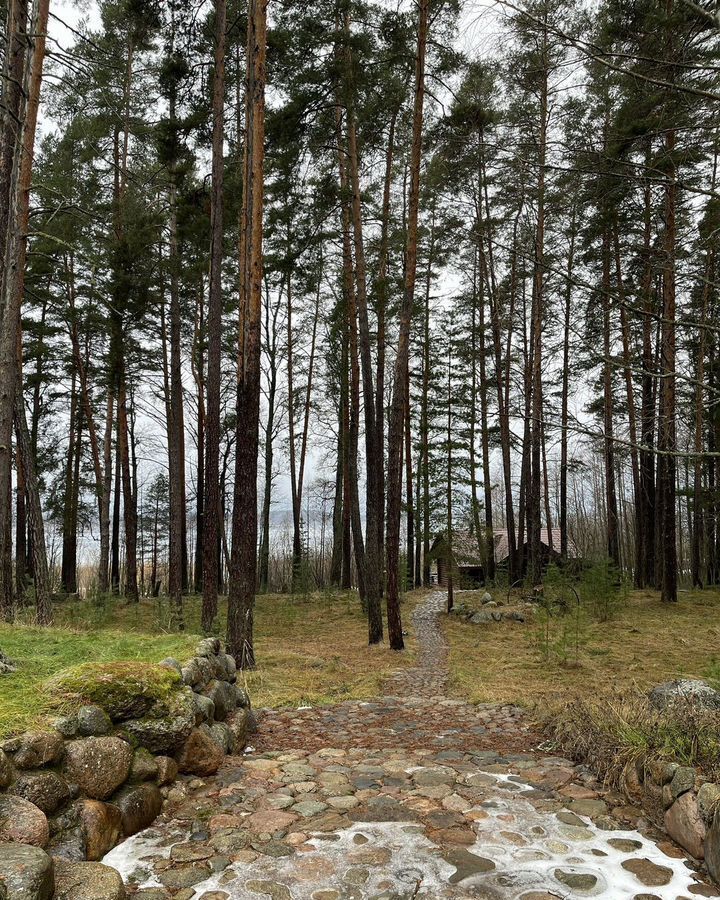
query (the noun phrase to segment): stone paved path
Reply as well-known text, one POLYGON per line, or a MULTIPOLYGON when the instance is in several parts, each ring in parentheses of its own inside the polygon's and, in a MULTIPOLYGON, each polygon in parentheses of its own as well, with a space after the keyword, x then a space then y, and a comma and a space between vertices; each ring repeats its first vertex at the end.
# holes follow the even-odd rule
POLYGON ((447 651, 437 620, 446 596, 436 592, 418 607, 413 620, 419 649, 416 668, 399 671, 388 684, 384 696, 372 703, 349 702, 326 708, 265 712, 252 753, 229 761, 215 778, 183 784, 173 790, 168 810, 155 826, 112 851, 105 861, 118 867, 136 900, 405 900, 443 898, 486 900, 542 900, 601 897, 611 900, 675 900, 720 896, 697 876, 679 850, 654 833, 640 813, 600 787, 586 770, 540 749, 542 739, 518 708, 487 705, 476 707, 447 698, 447 651))

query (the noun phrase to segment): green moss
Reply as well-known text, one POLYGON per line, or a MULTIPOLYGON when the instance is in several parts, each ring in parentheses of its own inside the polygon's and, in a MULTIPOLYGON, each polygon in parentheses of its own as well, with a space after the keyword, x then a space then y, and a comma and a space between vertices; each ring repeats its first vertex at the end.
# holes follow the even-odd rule
POLYGON ((181 684, 178 673, 164 666, 134 662, 115 662, 104 664, 90 663, 82 664, 60 673, 47 681, 46 686, 51 696, 57 698, 59 705, 91 703, 100 705, 115 721, 144 715, 155 703, 166 703, 181 684))

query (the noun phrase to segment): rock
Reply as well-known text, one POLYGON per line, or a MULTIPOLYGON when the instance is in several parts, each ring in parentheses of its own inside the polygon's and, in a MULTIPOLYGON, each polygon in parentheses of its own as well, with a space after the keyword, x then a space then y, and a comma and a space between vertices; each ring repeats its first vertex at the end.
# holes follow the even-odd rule
POLYGON ((604 815, 608 812, 607 804, 602 800, 591 800, 576 799, 570 801, 566 804, 569 809, 577 815, 591 817, 604 815))
POLYGON ((700 787, 697 794, 698 807, 701 817, 706 824, 709 824, 716 810, 720 805, 720 785, 707 782, 700 787))
POLYGON ((246 709, 250 709, 251 705, 249 696, 243 687, 235 684, 236 704, 238 708, 246 709))
POLYGON ((21 769, 36 769, 58 762, 62 756, 64 747, 63 736, 56 731, 46 732, 29 732, 23 735, 20 740, 20 744, 13 758, 14 765, 21 769))
POLYGON ((222 749, 224 754, 228 754, 232 752, 234 747, 234 736, 231 730, 225 722, 216 722, 209 727, 213 738, 218 745, 222 749))
POLYGON ((694 708, 713 710, 720 710, 720 691, 715 690, 705 682, 700 680, 681 679, 661 684, 652 689, 648 696, 652 705, 661 710, 665 710, 679 705, 694 708))
POLYGON ((65 781, 53 772, 48 771, 35 773, 24 773, 20 775, 12 786, 11 793, 31 802, 46 814, 50 815, 70 800, 71 792, 69 786, 65 781))
POLYGON ((554 876, 560 882, 573 890, 582 893, 588 893, 593 890, 597 883, 597 877, 589 873, 579 873, 567 871, 559 868, 554 870, 554 876))
POLYGON ((82 793, 91 799, 104 800, 110 797, 118 787, 126 781, 130 772, 134 752, 128 743, 116 737, 105 736, 85 738, 67 743, 64 768, 67 778, 78 785, 82 793))
POLYGON ((664 819, 665 827, 669 835, 692 856, 696 859, 703 859, 704 855, 705 826, 699 811, 696 796, 691 792, 686 792, 680 796, 665 814, 664 819))
POLYGON ((63 671, 47 681, 47 688, 51 694, 62 700, 96 705, 102 708, 114 722, 140 718, 159 706, 170 706, 179 686, 179 679, 176 672, 157 665, 135 661, 119 661, 110 663, 84 663, 63 671))
POLYGON ((470 623, 475 625, 482 624, 487 624, 494 621, 492 610, 487 610, 483 609, 473 614, 469 620, 470 623))
POLYGON ((647 859, 642 858, 623 861, 621 865, 627 871, 631 872, 643 886, 654 887, 663 886, 669 884, 673 876, 673 870, 667 867, 658 865, 647 859))
POLYGON ((489 592, 485 591, 481 598, 481 603, 484 605, 489 604, 487 603, 493 602, 493 598, 491 594, 489 592))
POLYGON ((90 861, 99 861, 118 843, 122 836, 122 815, 120 809, 114 805, 95 800, 82 800, 77 805, 85 852, 85 857, 90 861))
POLYGON ((71 738, 77 736, 78 732, 78 725, 77 716, 73 715, 69 715, 56 718, 52 721, 53 728, 59 732, 64 738, 71 738))
POLYGON ((176 658, 169 657, 162 660, 159 664, 161 666, 169 669, 175 672, 178 676, 182 677, 182 667, 180 663, 176 658))
POLYGON ((167 715, 159 716, 149 716, 139 719, 132 719, 124 723, 125 728, 138 744, 154 754, 170 755, 175 753, 187 739, 195 724, 196 711, 192 695, 189 691, 175 697, 167 715))
POLYGON ((696 773, 694 768, 688 767, 678 767, 675 771, 669 785, 671 795, 674 800, 686 792, 693 790, 695 783, 696 773))
POLYGON ((248 708, 238 708, 226 719, 226 724, 229 728, 233 737, 233 745, 230 751, 234 754, 241 754, 247 744, 248 738, 257 728, 252 711, 248 708))
POLYGON ((157 782, 159 786, 167 785, 172 783, 176 780, 178 773, 178 766, 175 760, 166 756, 159 756, 154 759, 158 767, 157 782))
POLYGON ((113 804, 117 806, 121 814, 123 832, 127 837, 135 834, 149 826, 160 813, 162 806, 162 798, 159 788, 155 785, 145 783, 137 786, 126 786, 113 800, 113 804))
POLYGON ((96 705, 89 705, 79 708, 77 715, 77 719, 78 733, 82 736, 103 736, 111 734, 113 730, 113 726, 112 721, 106 712, 100 707, 96 705))
POLYGON ((221 650, 221 643, 219 639, 215 638, 205 638, 196 646, 195 653, 196 657, 209 657, 217 655, 221 650))
POLYGON ((13 768, 7 756, 4 751, 0 749, 0 790, 5 788, 11 783, 13 776, 13 768))
POLYGON ((45 847, 49 840, 49 826, 45 814, 36 806, 28 800, 10 795, 0 795, 0 842, 15 842, 32 845, 38 847, 45 847))
POLYGON ((195 723, 197 725, 204 723, 213 723, 215 716, 215 706, 211 698, 203 694, 193 693, 193 702, 196 710, 195 723))
POLYGON ((132 762, 130 773, 130 779, 137 782, 156 780, 159 771, 159 767, 155 757, 149 751, 141 747, 134 752, 132 762))
POLYGON ((201 682, 202 678, 202 672, 197 660, 195 659, 191 659, 181 668, 181 675, 183 684, 189 687, 193 688, 201 682))
POLYGON ((716 809, 712 821, 708 827, 704 847, 704 851, 705 863, 711 876, 716 883, 720 883, 720 809, 716 809))
POLYGON ((126 894, 121 876, 114 868, 95 862, 73 862, 57 859, 55 863, 55 882, 56 886, 54 900, 125 900, 126 894))
POLYGON ((212 680, 205 691, 205 695, 211 699, 214 705, 215 715, 215 720, 224 721, 231 712, 235 709, 237 700, 234 686, 224 681, 212 680))
POLYGON ((214 740, 210 728, 205 724, 192 731, 179 754, 177 760, 180 772, 202 776, 215 774, 224 760, 224 755, 223 751, 214 740))
POLYGON ((0 843, 0 885, 4 886, 8 900, 51 900, 55 885, 53 860, 39 848, 18 843, 0 843))
POLYGON ((233 683, 236 681, 237 675, 237 671, 235 659, 231 655, 224 653, 218 655, 217 659, 224 669, 226 679, 233 683))

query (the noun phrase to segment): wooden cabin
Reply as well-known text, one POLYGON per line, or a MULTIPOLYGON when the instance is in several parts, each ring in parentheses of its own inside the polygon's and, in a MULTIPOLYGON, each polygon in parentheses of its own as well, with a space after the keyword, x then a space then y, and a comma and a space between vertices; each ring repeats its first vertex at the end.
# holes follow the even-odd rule
MULTIPOLYGON (((485 547, 481 547, 477 537, 467 532, 454 532, 452 540, 452 560, 448 559, 447 533, 443 532, 436 537, 431 548, 431 559, 434 564, 434 579, 439 586, 447 586, 448 566, 452 565, 454 586, 462 588, 476 587, 485 583, 485 562, 484 555, 485 547)), ((552 562, 560 563, 560 528, 550 529, 542 528, 540 534, 544 569, 552 562)), ((507 530, 496 528, 493 532, 494 555, 496 567, 500 568, 507 567, 509 556, 509 543, 507 530)), ((568 538, 568 559, 578 559, 579 555, 575 542, 568 538)), ((524 559, 527 560, 529 552, 529 540, 524 542, 524 559)))

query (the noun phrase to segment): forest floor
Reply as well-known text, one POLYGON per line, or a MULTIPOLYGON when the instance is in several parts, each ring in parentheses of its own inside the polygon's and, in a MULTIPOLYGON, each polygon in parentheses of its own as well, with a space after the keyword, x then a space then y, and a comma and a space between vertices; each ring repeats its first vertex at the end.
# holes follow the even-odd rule
MULTIPOLYGON (((311 705, 376 696, 383 680, 400 665, 411 665, 413 650, 399 658, 384 645, 372 649, 367 647, 367 624, 355 594, 320 594, 304 596, 268 595, 258 596, 255 616, 257 671, 247 676, 247 687, 257 708, 311 705)), ((42 688, 47 679, 58 672, 82 662, 128 660, 157 662, 169 656, 182 660, 191 656, 200 638, 200 598, 188 597, 185 602, 186 630, 182 635, 168 631, 169 612, 166 600, 144 600, 132 606, 114 598, 57 603, 53 628, 39 628, 28 624, 0 625, 0 648, 18 665, 15 673, 3 675, 0 693, 0 737, 31 727, 50 712, 50 699, 42 688)), ((217 623, 225 622, 225 602, 220 605, 217 623)))
MULTIPOLYGON (((450 647, 450 695, 474 702, 508 702, 533 707, 546 707, 578 696, 587 698, 645 689, 681 676, 720 682, 720 594, 716 591, 681 591, 677 605, 662 604, 657 593, 633 592, 607 622, 581 617, 577 643, 573 616, 545 621, 542 615, 527 616, 525 622, 506 621, 475 625, 454 616, 443 619, 443 628, 450 647)), ((483 591, 456 593, 456 603, 479 610, 483 591)), ((498 591, 495 598, 507 602, 507 591, 498 591)))

